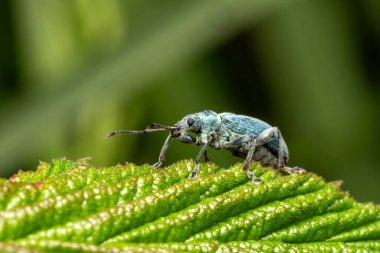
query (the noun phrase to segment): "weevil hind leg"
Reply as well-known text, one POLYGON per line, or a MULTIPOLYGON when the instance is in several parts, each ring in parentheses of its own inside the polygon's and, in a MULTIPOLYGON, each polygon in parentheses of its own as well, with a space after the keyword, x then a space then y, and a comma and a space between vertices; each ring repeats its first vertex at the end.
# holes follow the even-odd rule
POLYGON ((274 140, 278 141, 278 145, 277 162, 278 160, 277 166, 278 168, 282 168, 286 166, 284 159, 284 152, 283 145, 281 145, 281 142, 282 138, 280 130, 276 127, 271 127, 260 133, 257 137, 257 145, 260 146, 270 142, 274 140))
MULTIPOLYGON (((247 142, 248 152, 243 168, 249 177, 253 179, 255 183, 258 183, 256 179, 260 180, 258 178, 254 178, 252 173, 248 171, 249 164, 253 157, 253 155, 255 151, 256 146, 261 146, 274 140, 278 140, 278 155, 277 160, 278 162, 276 167, 281 168, 285 167, 285 163, 283 155, 284 152, 281 143, 282 138, 279 129, 276 127, 270 127, 261 133, 255 138, 252 139, 247 142)), ((260 159, 261 162, 267 163, 270 162, 264 159, 269 159, 269 157, 265 157, 265 156, 260 159)))
POLYGON ((283 167, 280 169, 289 174, 295 173, 299 173, 304 174, 302 173, 306 173, 308 172, 304 169, 300 167, 285 167, 287 166, 283 167))

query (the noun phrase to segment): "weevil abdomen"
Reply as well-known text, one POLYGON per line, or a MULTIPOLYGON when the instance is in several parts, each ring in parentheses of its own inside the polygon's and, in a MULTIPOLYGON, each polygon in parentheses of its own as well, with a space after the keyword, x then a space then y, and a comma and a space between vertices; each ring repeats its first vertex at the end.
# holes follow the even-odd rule
MULTIPOLYGON (((271 126, 265 122, 258 119, 242 115, 238 115, 231 113, 222 113, 218 115, 222 118, 222 122, 218 130, 219 138, 223 139, 221 143, 227 143, 223 148, 231 151, 235 155, 241 157, 247 157, 248 149, 243 145, 253 137, 254 138, 258 137, 263 132, 271 128, 271 126), (235 145, 228 145, 228 143, 237 143, 235 145)), ((256 147, 255 151, 252 158, 256 161, 260 161, 263 165, 268 166, 278 167, 279 142, 283 151, 283 160, 286 166, 289 157, 289 153, 285 142, 281 136, 280 142, 276 139, 262 145, 256 147)))
MULTIPOLYGON (((263 166, 267 166, 274 167, 274 168, 278 167, 278 159, 276 155, 267 148, 264 146, 258 146, 256 148, 252 158, 252 160, 260 162, 263 166)), ((229 149, 234 156, 245 158, 247 156, 248 150, 241 148, 235 150, 233 149, 229 149)), ((285 162, 286 164, 287 162, 287 156, 285 162)))

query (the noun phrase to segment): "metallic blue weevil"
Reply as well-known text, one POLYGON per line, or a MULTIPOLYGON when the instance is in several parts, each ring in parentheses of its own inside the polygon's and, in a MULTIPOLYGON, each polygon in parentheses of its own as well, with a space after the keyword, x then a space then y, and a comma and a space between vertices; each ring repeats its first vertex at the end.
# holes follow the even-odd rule
POLYGON ((233 155, 245 158, 243 169, 250 178, 256 183, 262 182, 248 169, 252 160, 261 162, 263 166, 271 166, 282 170, 288 173, 302 173, 306 171, 298 167, 291 168, 286 166, 289 159, 289 153, 286 144, 277 127, 272 127, 268 124, 256 118, 226 112, 218 114, 209 110, 188 115, 178 122, 173 126, 167 126, 155 123, 152 124, 143 130, 121 130, 110 132, 105 136, 110 137, 119 134, 137 134, 150 133, 164 131, 171 131, 165 142, 161 150, 158 162, 151 166, 158 169, 165 160, 165 155, 168 149, 170 140, 175 139, 185 143, 200 145, 202 147, 196 158, 196 164, 194 170, 190 173, 189 177, 194 178, 199 171, 199 165, 201 157, 204 156, 206 161, 209 160, 206 153, 207 147, 211 147, 215 149, 225 149, 230 151, 233 155))

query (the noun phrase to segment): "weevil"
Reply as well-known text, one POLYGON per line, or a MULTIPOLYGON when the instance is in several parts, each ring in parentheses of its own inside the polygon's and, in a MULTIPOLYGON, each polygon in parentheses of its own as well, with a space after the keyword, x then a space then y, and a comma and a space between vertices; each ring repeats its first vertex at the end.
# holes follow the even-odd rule
POLYGON ((171 131, 166 139, 161 150, 158 161, 152 167, 158 169, 164 161, 167 150, 172 139, 178 140, 184 143, 200 145, 201 149, 196 158, 194 170, 190 173, 189 178, 195 178, 199 171, 200 161, 203 155, 205 160, 209 161, 206 150, 209 147, 216 149, 226 149, 236 156, 246 158, 242 168, 248 176, 256 183, 263 182, 258 178, 249 170, 250 161, 258 161, 264 166, 269 166, 280 169, 288 173, 304 173, 304 169, 297 167, 292 168, 287 166, 289 158, 289 151, 280 131, 277 127, 273 127, 261 120, 252 117, 226 112, 218 114, 209 110, 187 115, 173 126, 166 126, 155 122, 143 130, 119 130, 108 133, 105 137, 111 137, 118 134, 138 134, 151 133, 163 131, 171 131))

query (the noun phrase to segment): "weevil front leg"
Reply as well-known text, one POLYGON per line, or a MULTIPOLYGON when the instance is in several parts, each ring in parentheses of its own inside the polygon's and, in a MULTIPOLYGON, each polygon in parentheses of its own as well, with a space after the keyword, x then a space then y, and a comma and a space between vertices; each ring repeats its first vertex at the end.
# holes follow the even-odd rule
POLYGON ((170 134, 165 141, 163 146, 160 152, 159 158, 158 162, 157 162, 150 167, 152 167, 158 169, 162 164, 164 162, 166 153, 169 147, 170 142, 172 138, 172 137, 170 134))
POLYGON ((210 142, 211 142, 216 138, 216 134, 214 131, 209 137, 208 139, 203 145, 201 149, 196 158, 196 163, 194 168, 192 172, 190 173, 189 178, 193 179, 194 178, 196 177, 199 171, 200 161, 203 155, 204 157, 205 155, 206 162, 208 158, 206 152, 208 146, 210 142))
POLYGON ((200 161, 201 157, 203 156, 206 151, 208 144, 208 142, 204 144, 201 149, 196 158, 196 163, 194 168, 192 172, 190 173, 189 178, 193 179, 194 178, 196 177, 199 171, 200 161))

